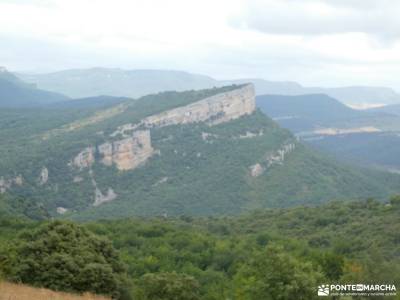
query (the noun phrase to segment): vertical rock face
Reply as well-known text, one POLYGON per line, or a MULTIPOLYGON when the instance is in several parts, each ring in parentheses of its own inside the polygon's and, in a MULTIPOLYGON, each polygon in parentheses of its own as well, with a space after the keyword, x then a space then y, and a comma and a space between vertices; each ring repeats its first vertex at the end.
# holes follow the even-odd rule
POLYGON ((95 148, 93 147, 88 147, 83 150, 74 158, 73 159, 71 163, 74 166, 80 169, 86 168, 91 166, 95 161, 95 148))
POLYGON ((155 115, 146 118, 141 122, 148 127, 158 127, 181 124, 210 121, 208 122, 213 125, 229 121, 254 112, 255 108, 255 94, 253 85, 249 84, 241 88, 228 92, 215 95, 189 105, 177 108, 155 115))
POLYGON ((43 185, 47 183, 49 175, 48 169, 45 167, 43 167, 39 176, 39 185, 43 185))
POLYGON ((132 136, 112 143, 106 143, 98 147, 99 152, 102 156, 101 162, 106 165, 112 165, 114 162, 119 170, 131 170, 135 168, 146 161, 150 157, 154 154, 154 150, 151 145, 151 139, 149 130, 140 130, 133 132, 132 136))
POLYGON ((97 147, 99 152, 102 157, 101 161, 104 165, 109 166, 111 166, 113 162, 113 144, 111 143, 105 143, 97 147))

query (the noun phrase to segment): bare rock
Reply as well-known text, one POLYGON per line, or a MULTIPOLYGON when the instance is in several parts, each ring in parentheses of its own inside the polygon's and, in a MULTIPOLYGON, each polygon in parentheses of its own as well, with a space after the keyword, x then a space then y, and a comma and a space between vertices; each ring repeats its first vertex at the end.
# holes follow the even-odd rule
POLYGON ((49 172, 47 168, 45 167, 43 167, 39 176, 39 185, 43 185, 47 183, 49 176, 49 172))
POLYGON ((257 177, 261 175, 265 172, 265 168, 259 163, 256 164, 251 166, 250 167, 250 175, 253 177, 257 177))

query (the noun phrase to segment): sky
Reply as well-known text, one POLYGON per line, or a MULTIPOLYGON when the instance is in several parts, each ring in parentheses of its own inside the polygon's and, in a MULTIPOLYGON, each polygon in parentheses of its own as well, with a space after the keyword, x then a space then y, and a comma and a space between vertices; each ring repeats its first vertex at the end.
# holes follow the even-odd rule
POLYGON ((74 68, 107 67, 130 69, 174 69, 209 75, 218 79, 257 78, 280 81, 295 81, 308 86, 333 86, 356 85, 388 86, 400 91, 400 1, 395 0, 192 0, 0 0, 0 65, 12 71, 45 72, 74 68))

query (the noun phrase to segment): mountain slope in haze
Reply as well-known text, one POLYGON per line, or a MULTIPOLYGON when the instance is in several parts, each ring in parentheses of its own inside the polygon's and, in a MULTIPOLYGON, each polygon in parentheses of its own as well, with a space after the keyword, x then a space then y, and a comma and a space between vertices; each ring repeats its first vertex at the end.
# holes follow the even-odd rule
POLYGON ((331 128, 342 129, 349 129, 376 128, 376 131, 393 130, 400 130, 400 118, 396 115, 380 111, 370 110, 355 110, 343 104, 334 98, 321 94, 311 94, 309 95, 294 96, 272 95, 262 95, 257 97, 257 106, 265 113, 269 116, 278 121, 280 125, 296 133, 300 133, 306 131, 312 131, 331 128))
POLYGON ((80 98, 91 97, 101 95, 122 96, 135 98, 154 93, 172 90, 181 91, 195 89, 197 90, 216 86, 215 80, 210 77, 178 71, 160 70, 130 70, 99 68, 93 68, 91 69, 83 69, 69 70, 46 74, 28 75, 19 75, 26 81, 35 83, 40 87, 48 90, 62 93, 74 98, 80 98))
POLYGON ((343 161, 376 167, 393 171, 400 170, 400 162, 398 158, 400 142, 399 134, 400 128, 400 117, 394 114, 388 114, 394 110, 375 109, 371 110, 353 110, 334 99, 324 95, 285 96, 269 95, 257 96, 257 106, 265 113, 273 118, 282 126, 289 129, 315 148, 332 154, 337 158, 343 161))
POLYGON ((389 105, 377 108, 372 108, 367 111, 376 112, 382 112, 391 114, 395 114, 400 116, 400 104, 392 104, 394 105, 389 105))
POLYGON ((25 83, 9 72, 6 69, 2 68, 0 70, 0 107, 10 107, 31 107, 55 103, 68 100, 68 97, 54 92, 50 92, 38 89, 36 89, 34 85, 25 83))
POLYGON ((390 88, 356 86, 352 87, 329 88, 305 87, 295 82, 289 82, 270 81, 254 78, 247 78, 235 80, 217 80, 207 76, 172 70, 128 70, 104 68, 91 68, 93 69, 69 70, 45 74, 18 74, 23 80, 36 84, 40 88, 64 94, 74 98, 82 98, 102 95, 123 96, 136 98, 148 94, 171 90, 181 91, 186 90, 211 88, 215 86, 250 83, 254 84, 257 95, 272 94, 285 95, 326 94, 346 104, 364 107, 379 104, 387 104, 400 103, 400 95, 390 88))
POLYGON ((333 154, 337 158, 341 160, 365 166, 367 165, 381 169, 392 171, 390 172, 400 173, 400 159, 399 155, 400 151, 400 138, 399 133, 393 132, 373 132, 369 133, 358 133, 335 135, 325 136, 317 138, 312 138, 307 140, 308 143, 317 149, 333 154))
MULTIPOLYGON (((147 96, 137 100, 128 100, 111 107, 97 110, 91 115, 80 118, 51 129, 40 128, 21 139, 4 144, 0 149, 3 159, 0 163, 0 189, 12 196, 23 196, 47 210, 53 215, 64 214, 68 217, 82 219, 125 217, 135 215, 209 215, 238 214, 244 211, 265 207, 283 207, 301 204, 308 205, 318 204, 331 199, 347 199, 353 197, 375 197, 382 199, 398 191, 400 176, 346 166, 312 150, 298 141, 290 132, 281 128, 274 122, 256 109, 254 91, 251 85, 243 85, 188 92, 168 92, 147 96)), ((9 135, 25 130, 23 122, 20 127, 10 128, 9 135)))
POLYGON ((306 87, 294 82, 277 82, 260 79, 241 79, 237 80, 225 81, 226 84, 241 84, 247 82, 254 83, 257 95, 264 95, 268 94, 273 95, 291 95, 293 96, 313 94, 324 94, 336 99, 345 104, 348 105, 361 108, 367 108, 371 106, 380 105, 400 103, 400 95, 391 88, 381 87, 356 86, 332 88, 310 87, 306 87))
POLYGON ((262 111, 275 120, 279 121, 280 125, 293 131, 294 132, 317 129, 318 128, 330 126, 334 123, 351 119, 359 118, 363 116, 363 112, 357 111, 350 108, 336 100, 326 95, 320 94, 312 94, 310 95, 293 96, 271 95, 262 95, 257 97, 257 105, 262 111))

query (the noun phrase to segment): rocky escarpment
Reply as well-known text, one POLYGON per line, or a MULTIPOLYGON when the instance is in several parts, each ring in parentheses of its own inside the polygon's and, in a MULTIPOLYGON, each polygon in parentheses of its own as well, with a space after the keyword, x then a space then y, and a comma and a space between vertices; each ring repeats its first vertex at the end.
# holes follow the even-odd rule
POLYGON ((255 110, 254 89, 252 85, 246 85, 244 87, 228 92, 215 95, 189 105, 170 110, 157 115, 151 116, 143 120, 143 124, 148 127, 157 127, 181 124, 185 124, 199 122, 207 122, 212 125, 229 121, 240 117, 247 114, 251 114, 255 110))
POLYGON ((256 107, 255 102, 255 94, 253 85, 249 84, 235 90, 215 95, 191 104, 173 109, 154 115, 148 117, 135 124, 131 123, 125 124, 119 127, 111 136, 123 135, 124 136, 130 131, 134 130, 141 126, 149 128, 154 127, 161 127, 173 125, 189 124, 199 122, 206 122, 210 125, 214 125, 229 121, 254 112, 256 107))
MULTIPOLYGON (((117 128, 118 129, 109 136, 114 141, 106 142, 96 147, 91 146, 84 149, 71 160, 70 165, 81 172, 84 168, 89 168, 97 161, 107 166, 111 166, 115 165, 117 169, 124 171, 133 170, 144 163, 157 152, 152 146, 150 129, 156 127, 162 127, 172 125, 177 125, 201 122, 206 122, 211 126, 232 120, 242 116, 252 114, 255 110, 255 95, 253 85, 246 85, 234 90, 218 94, 188 105, 169 110, 159 114, 149 116, 136 123, 131 123, 125 124, 117 128), (118 136, 122 139, 115 140, 118 136)), ((92 181, 95 191, 94 206, 117 199, 117 195, 111 187, 108 189, 106 195, 102 193, 92 177, 92 181)))
POLYGON ((139 130, 133 132, 132 136, 121 140, 116 141, 112 143, 104 143, 98 147, 98 151, 102 158, 101 161, 104 165, 111 166, 114 162, 119 170, 131 170, 137 167, 146 161, 150 157, 154 154, 154 150, 151 144, 150 130, 139 130))
POLYGON ((95 163, 97 154, 100 158, 101 163, 107 166, 111 166, 114 164, 120 170, 131 170, 143 163, 154 154, 154 150, 151 145, 150 130, 137 130, 132 133, 131 136, 118 141, 104 143, 96 147, 87 147, 75 156, 70 163, 70 165, 80 170, 89 167, 95 163))
POLYGON ((70 165, 77 168, 81 170, 85 168, 90 167, 95 161, 95 154, 96 148, 94 147, 87 147, 77 154, 72 160, 69 164, 70 165))
POLYGON ((166 111, 162 113, 150 116, 135 124, 131 123, 125 124, 119 127, 116 131, 111 134, 111 137, 122 136, 124 139, 105 143, 97 147, 88 147, 82 150, 71 162, 72 165, 81 170, 91 166, 95 161, 96 151, 100 156, 100 162, 108 166, 115 164, 119 170, 132 170, 144 163, 156 152, 151 145, 151 141, 150 130, 145 128, 162 127, 171 125, 186 124, 200 122, 207 122, 210 126, 229 121, 254 112, 255 108, 255 98, 254 87, 251 85, 246 85, 235 90, 215 95, 191 104, 166 111), (138 127, 146 129, 139 131, 138 127))

